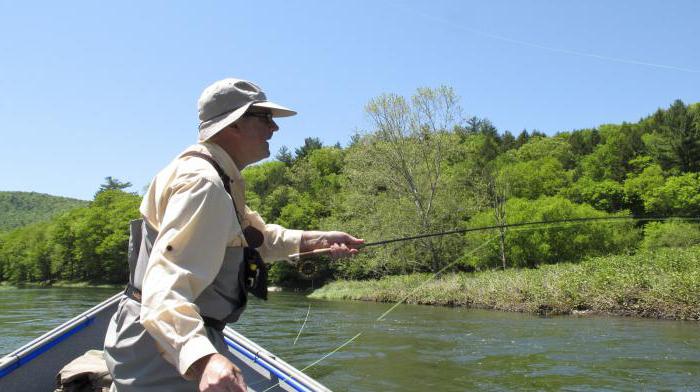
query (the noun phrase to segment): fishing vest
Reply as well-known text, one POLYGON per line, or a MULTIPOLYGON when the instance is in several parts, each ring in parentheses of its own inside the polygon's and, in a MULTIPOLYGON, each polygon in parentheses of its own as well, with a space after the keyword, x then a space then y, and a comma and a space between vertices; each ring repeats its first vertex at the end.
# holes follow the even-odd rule
MULTIPOLYGON (((223 263, 213 282, 195 299, 194 304, 198 306, 200 314, 206 325, 222 330, 226 323, 236 322, 246 307, 248 292, 263 299, 267 300, 267 267, 255 248, 263 245, 264 237, 260 231, 251 226, 241 227, 248 246, 226 247, 223 263)), ((125 293, 129 298, 141 302, 141 291, 148 262, 158 231, 142 218, 130 222, 130 235, 128 248, 129 280, 125 293)), ((198 152, 187 152, 180 157, 193 156, 206 160, 215 168, 232 200, 235 214, 240 224, 241 220, 230 187, 230 179, 211 156, 198 152)))

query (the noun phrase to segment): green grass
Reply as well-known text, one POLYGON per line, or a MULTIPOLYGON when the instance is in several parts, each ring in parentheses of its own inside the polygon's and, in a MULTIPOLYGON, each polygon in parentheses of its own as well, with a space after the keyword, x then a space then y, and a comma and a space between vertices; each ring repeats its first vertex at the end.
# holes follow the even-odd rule
POLYGON ((452 274, 436 278, 429 274, 418 274, 386 277, 380 280, 362 281, 339 281, 331 283, 313 292, 310 297, 329 299, 345 299, 390 302, 396 302, 405 298, 405 303, 474 307, 500 310, 556 314, 568 314, 579 311, 671 319, 700 320, 700 245, 688 248, 667 248, 630 255, 620 255, 592 258, 578 264, 566 263, 542 266, 537 269, 519 269, 452 274))

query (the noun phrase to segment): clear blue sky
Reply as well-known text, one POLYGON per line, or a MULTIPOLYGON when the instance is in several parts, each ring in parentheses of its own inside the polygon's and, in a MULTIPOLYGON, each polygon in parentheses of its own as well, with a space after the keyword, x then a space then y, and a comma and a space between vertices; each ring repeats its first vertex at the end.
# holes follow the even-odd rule
POLYGON ((320 137, 326 144, 346 143, 355 131, 369 129, 363 107, 369 99, 387 91, 407 95, 422 86, 450 85, 459 93, 465 117, 476 116, 490 119, 500 131, 538 130, 551 133, 639 119, 679 98, 688 103, 700 101, 700 1, 264 1, 94 1, 0 1, 0 128, 2 144, 0 190, 33 191, 89 200, 106 175, 134 183, 132 190, 140 192, 155 173, 196 138, 197 116, 196 101, 202 89, 215 80, 231 76, 252 80, 262 86, 270 99, 297 110, 300 115, 279 121, 281 128, 271 142, 273 154, 283 145, 298 147, 306 136, 320 137))

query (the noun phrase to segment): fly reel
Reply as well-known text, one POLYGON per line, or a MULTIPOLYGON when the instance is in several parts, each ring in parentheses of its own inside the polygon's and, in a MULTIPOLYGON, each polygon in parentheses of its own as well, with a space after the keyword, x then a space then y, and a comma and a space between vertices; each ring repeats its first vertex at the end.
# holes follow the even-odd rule
POLYGON ((320 273, 320 267, 318 263, 308 259, 304 260, 298 260, 296 263, 297 270, 300 275, 305 279, 309 280, 317 277, 320 273))

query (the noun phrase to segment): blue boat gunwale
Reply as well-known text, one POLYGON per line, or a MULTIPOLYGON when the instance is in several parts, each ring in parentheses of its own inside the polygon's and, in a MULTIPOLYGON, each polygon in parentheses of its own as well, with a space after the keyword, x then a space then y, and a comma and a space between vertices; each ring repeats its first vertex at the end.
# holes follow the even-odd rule
POLYGON ((76 325, 62 334, 57 336, 53 339, 38 347, 34 350, 29 352, 26 356, 21 356, 9 354, 7 357, 13 357, 17 360, 7 362, 7 366, 5 363, 0 364, 0 379, 8 375, 14 371, 68 338, 83 329, 89 326, 94 320, 94 318, 87 318, 87 319, 76 325))
POLYGON ((289 385, 297 391, 304 392, 312 392, 311 390, 298 383, 292 376, 287 374, 272 366, 269 363, 259 356, 246 349, 242 346, 237 344, 232 340, 225 336, 225 341, 227 345, 244 355, 255 363, 260 365, 277 376, 280 383, 283 382, 289 385))
POLYGON ((86 311, 24 345, 0 359, 0 379, 1 379, 35 358, 54 347, 72 335, 89 326, 94 320, 96 315, 122 298, 123 294, 120 292, 107 299, 86 311))
MULTIPOLYGON (((90 309, 71 319, 6 355, 0 359, 0 380, 26 364, 30 362, 80 331, 90 326, 94 321, 97 314, 122 299, 124 295, 121 291, 90 309)), ((228 346, 240 353, 253 362, 259 365, 276 376, 280 383, 285 383, 295 390, 303 392, 310 392, 316 390, 329 391, 326 387, 306 375, 264 349, 229 327, 225 327, 224 332, 224 339, 228 346)))

